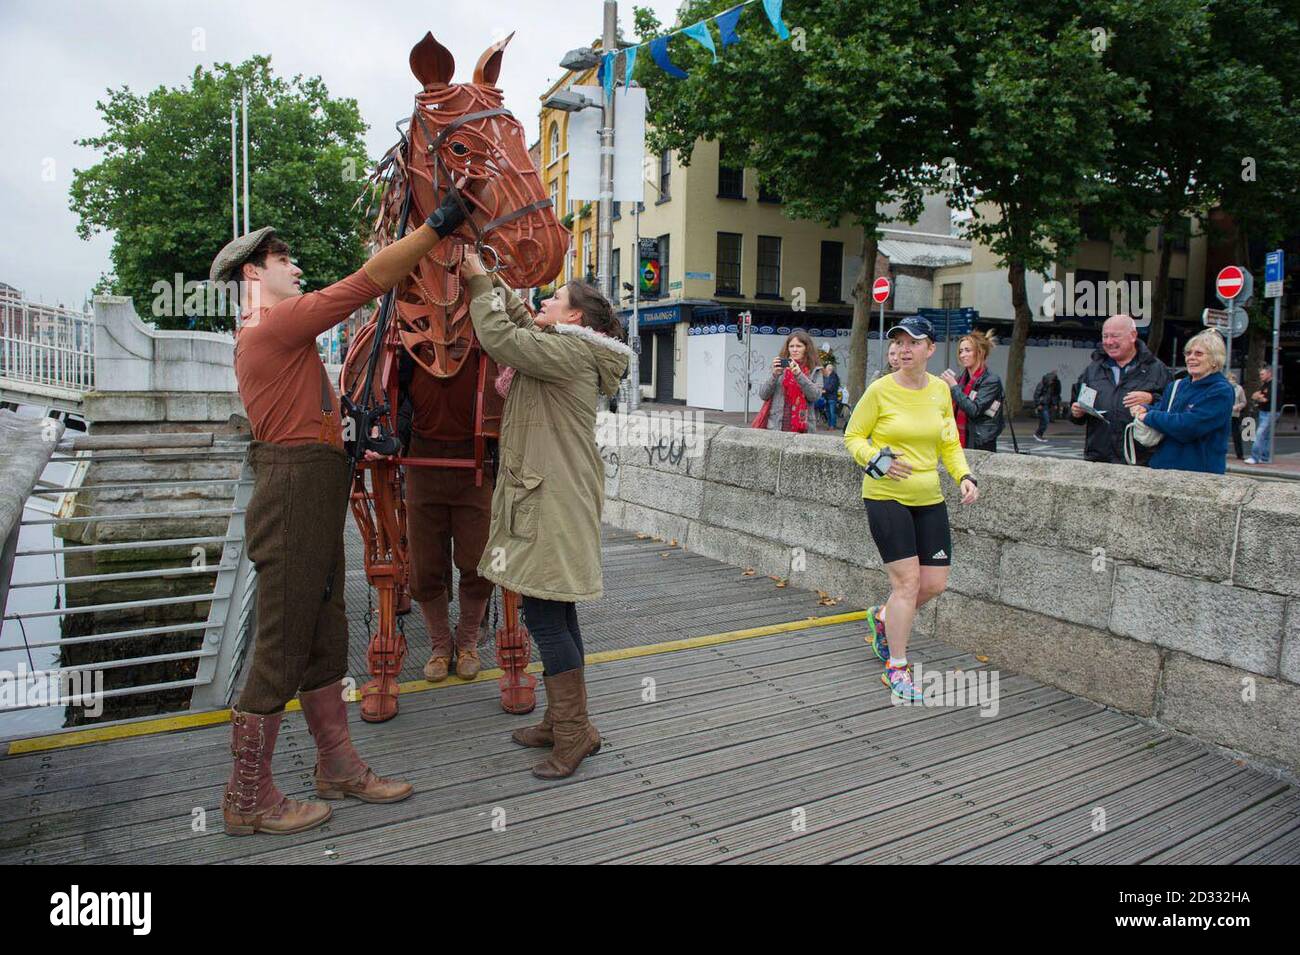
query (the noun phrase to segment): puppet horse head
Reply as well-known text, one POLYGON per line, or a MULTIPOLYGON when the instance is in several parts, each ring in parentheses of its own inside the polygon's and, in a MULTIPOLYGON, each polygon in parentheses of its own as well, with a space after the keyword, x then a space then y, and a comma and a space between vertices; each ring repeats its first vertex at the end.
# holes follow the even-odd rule
POLYGON ((470 219, 442 242, 397 291, 397 324, 404 345, 420 367, 440 378, 458 373, 473 337, 456 269, 464 246, 479 248, 485 265, 515 289, 542 285, 560 271, 570 234, 561 226, 530 157, 522 124, 502 105, 502 94, 496 83, 508 37, 490 46, 478 59, 471 83, 451 83, 456 63, 451 53, 428 32, 410 51, 410 66, 421 87, 406 136, 392 154, 394 173, 387 181, 379 226, 389 236, 410 186, 410 223, 417 223, 436 210, 448 192, 458 193, 470 219))

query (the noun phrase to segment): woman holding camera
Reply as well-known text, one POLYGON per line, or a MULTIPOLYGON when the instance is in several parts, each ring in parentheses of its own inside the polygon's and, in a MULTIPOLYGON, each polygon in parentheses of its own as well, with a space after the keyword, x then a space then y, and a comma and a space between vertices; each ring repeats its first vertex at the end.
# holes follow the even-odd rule
POLYGON ((901 701, 916 702, 922 699, 906 655, 916 610, 945 591, 951 563, 952 537, 937 468, 940 458, 960 487, 962 504, 975 503, 979 492, 959 442, 949 389, 942 379, 927 373, 926 362, 935 350, 933 327, 921 316, 909 316, 887 333, 896 347, 900 370, 873 381, 855 408, 846 429, 845 443, 855 460, 866 469, 862 489, 870 530, 891 583, 887 603, 867 610, 873 650, 886 667, 881 680, 901 701))
POLYGON ((777 358, 772 361, 772 375, 759 386, 759 398, 765 402, 752 426, 772 430, 802 433, 816 432, 814 407, 822 389, 820 366, 816 368, 817 350, 810 336, 804 330, 795 330, 786 339, 777 358))
POLYGON ((498 364, 515 369, 506 389, 499 449, 500 468, 493 495, 490 533, 478 573, 522 597, 524 619, 542 657, 547 709, 540 724, 514 731, 512 739, 521 745, 551 749, 547 757, 533 767, 533 774, 545 780, 571 776, 583 759, 599 750, 602 739, 588 717, 583 646, 575 602, 599 599, 602 593, 600 518, 604 495, 604 468, 595 441, 597 398, 615 394, 632 356, 610 303, 594 288, 578 280, 564 284, 532 320, 514 292, 487 276, 478 257, 467 251, 460 273, 466 278, 470 312, 479 343, 498 364))
POLYGON ((947 369, 940 375, 950 389, 955 412, 955 420, 962 447, 995 452, 998 438, 1004 426, 1003 410, 1004 392, 1001 379, 987 367, 987 360, 996 343, 993 335, 975 331, 959 339, 958 357, 963 370, 959 378, 947 369))

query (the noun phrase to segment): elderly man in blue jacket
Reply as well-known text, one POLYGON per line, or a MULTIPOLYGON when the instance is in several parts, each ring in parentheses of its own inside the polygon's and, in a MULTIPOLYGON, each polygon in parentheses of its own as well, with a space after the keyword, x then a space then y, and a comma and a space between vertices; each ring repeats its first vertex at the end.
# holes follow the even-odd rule
POLYGON ((1225 472, 1235 390, 1222 373, 1226 350, 1224 341, 1217 331, 1208 328, 1188 341, 1185 348, 1185 356, 1189 377, 1174 382, 1153 410, 1142 404, 1133 410, 1134 417, 1164 435, 1150 460, 1152 469, 1173 469, 1221 474, 1225 472))

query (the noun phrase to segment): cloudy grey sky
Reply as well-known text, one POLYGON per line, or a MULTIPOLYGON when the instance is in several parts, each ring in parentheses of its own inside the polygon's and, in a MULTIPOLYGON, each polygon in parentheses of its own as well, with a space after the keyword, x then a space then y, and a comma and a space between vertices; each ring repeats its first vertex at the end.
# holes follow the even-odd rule
MULTIPOLYGON (((524 123, 531 143, 537 139, 539 95, 561 73, 557 62, 568 49, 588 44, 601 33, 602 0, 383 0, 367 4, 341 0, 5 0, 0 3, 0 31, 6 50, 0 62, 0 126, 5 144, 0 157, 0 278, 35 299, 78 306, 108 265, 112 239, 104 233, 84 242, 75 235, 76 216, 68 207, 72 169, 89 167, 98 159, 95 151, 74 146, 74 141, 103 130, 95 104, 107 88, 125 85, 137 92, 183 85, 196 65, 242 61, 256 53, 268 53, 278 75, 321 75, 332 95, 354 97, 369 128, 366 146, 374 158, 395 141, 394 121, 408 114, 416 84, 406 63, 410 47, 428 28, 457 58, 457 81, 467 81, 479 55, 498 35, 518 31, 506 53, 500 80, 506 104, 524 123), (202 30, 206 50, 194 50, 196 30, 202 30)), ((637 0, 671 23, 680 0, 637 0)), ((632 0, 623 0, 618 8, 625 35, 632 36, 632 0)))

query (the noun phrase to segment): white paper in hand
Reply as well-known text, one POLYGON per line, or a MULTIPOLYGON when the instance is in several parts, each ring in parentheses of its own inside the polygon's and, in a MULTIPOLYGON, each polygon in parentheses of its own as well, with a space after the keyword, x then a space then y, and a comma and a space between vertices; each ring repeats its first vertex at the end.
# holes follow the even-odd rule
POLYGON ((1096 390, 1086 385, 1081 385, 1078 396, 1077 402, 1084 410, 1088 414, 1104 420, 1105 410, 1098 410, 1094 407, 1097 393, 1096 390))

